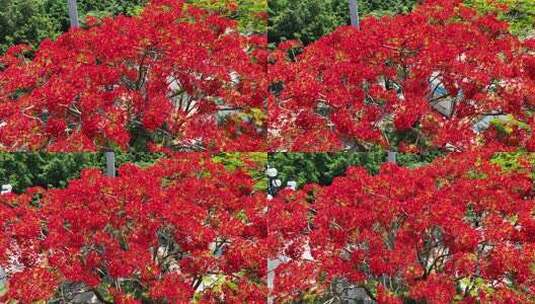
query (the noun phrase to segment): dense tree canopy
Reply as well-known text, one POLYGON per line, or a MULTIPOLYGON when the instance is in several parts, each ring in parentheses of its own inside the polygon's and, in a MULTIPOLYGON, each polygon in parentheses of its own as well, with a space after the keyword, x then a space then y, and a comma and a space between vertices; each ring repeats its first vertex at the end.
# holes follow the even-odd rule
MULTIPOLYGON (((269 41, 276 43, 286 39, 299 39, 305 44, 312 42, 334 30, 335 28, 349 23, 349 9, 347 0, 326 0, 322 1, 314 0, 295 1, 287 0, 274 0, 269 2, 269 8, 270 16, 268 24, 268 31, 269 41)), ((360 16, 374 15, 378 16, 395 14, 410 11, 417 0, 359 0, 359 12, 360 16)))
MULTIPOLYGON (((67 2, 63 0, 5 0, 0 2, 0 53, 4 53, 11 45, 24 43, 36 48, 40 42, 46 38, 50 38, 54 39, 63 32, 68 30, 70 25, 67 10, 67 2)), ((148 1, 144 0, 78 0, 78 10, 83 24, 87 16, 92 16, 101 17, 122 14, 134 15, 138 13, 143 5, 148 1)))
POLYGON ((57 33, 56 26, 50 16, 46 15, 43 1, 23 0, 17 1, 0 1, 0 53, 4 53, 11 45, 23 43, 34 43, 48 37, 53 36, 57 33))
MULTIPOLYGON (((4 53, 11 45, 24 43, 36 48, 43 39, 47 38, 55 39, 62 33, 68 30, 70 26, 66 0, 2 0, 0 4, 0 53, 4 53)), ((207 0, 186 0, 187 3, 210 10, 216 13, 225 15, 233 19, 238 20, 241 30, 248 33, 266 33, 266 12, 267 2, 263 0, 227 0, 223 1, 207 0)), ((83 25, 89 17, 96 17, 100 18, 119 15, 137 16, 142 12, 143 6, 147 4, 149 0, 77 0, 79 16, 83 25)))
MULTIPOLYGON (((333 31, 337 27, 349 24, 348 0, 306 0, 302 1, 274 0, 269 2, 269 9, 270 15, 268 33, 270 42, 276 43, 288 39, 299 39, 306 45, 333 31)), ((500 19, 505 20, 511 25, 509 29, 513 34, 523 37, 534 34, 535 26, 535 7, 531 0, 465 0, 464 3, 482 13, 494 12, 498 14, 500 19), (505 4, 509 6, 508 10, 504 11, 497 8, 498 4, 505 4)), ((380 17, 386 15, 391 15, 410 12, 416 4, 424 2, 423 0, 359 0, 359 17, 364 18, 370 16, 380 17)))
POLYGON ((278 250, 272 249, 272 257, 285 261, 277 270, 276 284, 281 302, 285 298, 300 298, 307 294, 320 292, 335 280, 343 279, 366 290, 369 296, 381 303, 532 303, 534 299, 535 228, 535 194, 533 181, 530 177, 534 166, 524 157, 517 157, 516 169, 503 171, 489 159, 494 155, 461 153, 435 160, 432 164, 412 169, 385 163, 377 175, 370 175, 364 168, 353 167, 328 186, 307 186, 301 191, 282 191, 270 204, 270 235, 272 243, 279 243, 278 250))
POLYGON ((82 151, 129 147, 143 151, 148 149, 261 151, 265 149, 264 133, 266 83, 265 70, 265 38, 261 36, 244 36, 238 32, 234 21, 211 14, 191 6, 185 8, 182 1, 156 0, 145 8, 139 17, 120 16, 113 19, 93 20, 88 29, 76 29, 62 35, 55 41, 46 40, 34 54, 22 46, 12 47, 0 60, 0 149, 10 151, 42 150, 55 151, 82 151))
MULTIPOLYGON (((98 168, 104 171, 106 165, 105 158, 103 153, 0 153, 0 184, 11 184, 14 192, 19 193, 24 192, 28 188, 36 186, 47 188, 54 188, 67 186, 69 180, 79 178, 81 170, 85 168, 98 168)), ((132 163, 144 167, 153 163, 164 155, 160 153, 135 152, 137 153, 116 153, 116 165, 119 166, 126 163, 132 163)))
MULTIPOLYGON (((366 153, 352 152, 310 153, 270 153, 268 162, 269 166, 278 169, 278 177, 284 185, 289 181, 296 181, 299 187, 309 183, 316 183, 322 185, 329 185, 335 177, 343 174, 349 166, 361 166, 365 168, 372 174, 376 174, 379 170, 380 166, 387 161, 387 153, 383 151, 375 151, 366 153)), ((431 153, 413 154, 396 154, 396 161, 398 165, 412 167, 425 165, 441 154, 440 152, 429 152, 431 153)))
POLYGON ((104 177, 99 170, 91 169, 83 171, 80 179, 71 181, 65 189, 44 190, 40 188, 33 188, 20 195, 11 194, 0 196, 0 264, 11 273, 3 301, 16 300, 23 304, 61 297, 61 288, 67 283, 81 283, 105 303, 139 303, 149 301, 164 301, 168 303, 188 303, 194 299, 200 303, 260 303, 265 299, 266 249, 266 218, 262 215, 265 207, 265 192, 254 191, 254 181, 240 169, 230 171, 201 154, 179 154, 160 160, 154 165, 143 170, 131 163, 121 167, 117 178, 104 177))
POLYGON ((192 3, 192 4, 209 10, 229 17, 238 21, 241 31, 247 33, 265 34, 266 30, 268 14, 267 13, 267 0, 189 0, 185 2, 192 3))
POLYGON ((533 90, 535 86, 534 64, 535 40, 522 41, 507 32, 507 24, 498 20, 492 15, 481 15, 457 1, 429 1, 409 14, 363 21, 361 31, 351 27, 343 27, 304 48, 299 55, 293 42, 282 43, 270 58, 271 102, 269 107, 270 123, 270 149, 277 151, 334 151, 342 149, 368 150, 376 146, 405 151, 424 151, 432 149, 468 150, 484 145, 505 149, 509 147, 523 147, 529 150, 535 150, 533 131, 535 126, 533 90), (487 119, 487 128, 478 126, 487 119))
POLYGON ((509 25, 509 30, 514 34, 523 37, 531 36, 535 34, 535 6, 531 0, 495 0, 491 1, 487 0, 465 0, 465 3, 481 12, 492 12, 497 14, 500 19, 508 21, 509 25), (506 10, 502 9, 505 4, 506 10))

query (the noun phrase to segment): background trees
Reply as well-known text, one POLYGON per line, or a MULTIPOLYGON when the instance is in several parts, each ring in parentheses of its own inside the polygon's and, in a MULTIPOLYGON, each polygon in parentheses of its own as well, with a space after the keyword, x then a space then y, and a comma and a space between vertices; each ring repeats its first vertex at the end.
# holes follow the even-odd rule
MULTIPOLYGON (((22 193, 28 188, 37 186, 45 188, 62 188, 66 186, 70 180, 79 178, 81 170, 85 168, 97 168, 103 170, 105 169, 105 157, 102 153, 0 153, 0 184, 9 184, 13 186, 13 191, 17 193, 22 193)), ((164 154, 139 152, 137 153, 116 153, 117 166, 119 166, 125 163, 133 163, 138 165, 144 167, 153 163, 164 154)))
MULTIPOLYGON (((269 2, 269 9, 270 15, 268 33, 270 42, 276 43, 288 39, 300 39, 305 45, 331 32, 337 27, 349 24, 349 13, 347 1, 341 0, 328 0, 324 1, 312 0, 300 1, 274 0, 269 2)), ((481 13, 496 12, 500 19, 508 22, 512 33, 521 37, 525 37, 533 33, 534 29, 535 12, 530 0, 501 0, 491 2, 487 0, 467 0, 463 2, 471 7, 475 8, 481 13), (510 9, 506 12, 496 8, 496 3, 509 5, 510 9)), ((359 12, 361 17, 372 16, 378 17, 386 15, 391 15, 410 12, 416 4, 425 2, 421 0, 359 0, 359 12)))
MULTIPOLYGON (((347 1, 337 0, 318 1, 318 0, 295 1, 281 0, 269 1, 269 12, 270 14, 268 32, 269 42, 277 43, 283 40, 294 39, 298 39, 305 44, 312 42, 334 30, 335 28, 349 23, 349 11, 347 1)), ((396 0, 392 1, 378 0, 366 0, 364 1, 359 1, 359 11, 362 16, 373 15, 380 16, 388 14, 390 15, 410 11, 417 0, 396 0)))
MULTIPOLYGON (((0 153, 0 184, 11 184, 14 193, 22 193, 32 187, 41 187, 46 189, 66 187, 71 180, 79 178, 81 170, 92 168, 100 170, 104 172, 106 167, 106 161, 103 153, 0 153)), ((247 173, 255 183, 255 189, 261 191, 266 189, 266 183, 264 169, 267 163, 267 153, 233 153, 218 153, 211 158, 216 163, 221 164, 231 171, 241 169, 247 173)), ((125 164, 134 164, 143 168, 153 165, 158 160, 166 156, 162 153, 138 152, 119 152, 115 154, 118 168, 125 164)))
POLYGON ((4 53, 11 45, 22 43, 34 44, 39 41, 45 38, 57 35, 57 25, 51 17, 47 15, 45 10, 44 1, 16 0, 11 1, 4 1, 0 2, 0 53, 4 53))
POLYGON ((535 34, 535 8, 530 0, 500 0, 491 2, 486 0, 467 0, 464 2, 478 10, 478 11, 483 13, 488 12, 493 12, 498 14, 499 18, 508 22, 510 26, 509 29, 512 33, 522 38, 535 34), (501 4, 507 5, 508 9, 505 11, 496 8, 501 4))
MULTIPOLYGON (((66 3, 61 0, 7 0, 0 3, 0 53, 4 53, 11 45, 23 43, 28 44, 36 48, 40 42, 46 38, 50 38, 54 39, 63 32, 67 31, 69 27, 69 22, 66 3)), ((80 15, 83 21, 88 16, 104 17, 120 14, 134 15, 139 13, 146 0, 106 0, 102 1, 88 0, 77 0, 80 15)))
MULTIPOLYGON (((62 33, 69 29, 69 22, 66 2, 62 0, 5 0, 0 3, 0 54, 4 53, 11 45, 23 43, 36 48, 43 39, 47 38, 55 39, 62 33)), ((210 10, 216 13, 225 15, 238 21, 243 32, 252 33, 266 33, 266 15, 267 0, 228 0, 224 1, 204 0, 188 0, 187 3, 210 10)), ((121 14, 130 16, 139 15, 149 0, 77 0, 79 15, 83 25, 88 16, 102 18, 121 14)))
POLYGON ((266 30, 268 16, 267 9, 268 0, 188 0, 187 2, 192 4, 229 17, 238 21, 240 30, 245 33, 250 33, 265 34, 266 30))
MULTIPOLYGON (((284 185, 289 181, 296 181, 299 188, 309 183, 316 183, 322 185, 329 185, 336 176, 343 175, 347 168, 351 166, 362 166, 372 174, 376 174, 379 170, 380 166, 387 161, 387 153, 383 151, 376 151, 364 153, 343 152, 321 153, 269 153, 268 165, 278 170, 278 177, 284 185)), ((433 159, 443 154, 439 152, 430 152, 419 154, 397 154, 397 164, 401 166, 413 167, 420 166, 430 163, 433 159)))

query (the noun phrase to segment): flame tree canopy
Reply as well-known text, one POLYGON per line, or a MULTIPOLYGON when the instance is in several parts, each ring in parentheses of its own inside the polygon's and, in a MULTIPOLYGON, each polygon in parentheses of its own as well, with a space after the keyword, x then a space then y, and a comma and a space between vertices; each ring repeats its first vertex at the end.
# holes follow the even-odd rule
POLYGON ((351 27, 340 27, 336 31, 301 49, 293 42, 283 42, 271 56, 269 72, 271 92, 269 108, 270 122, 269 139, 270 149, 277 151, 328 151, 344 149, 368 150, 375 146, 404 151, 422 151, 452 147, 458 150, 469 150, 484 145, 504 150, 510 147, 521 147, 535 151, 534 131, 535 121, 533 116, 535 81, 535 43, 534 39, 522 41, 507 31, 507 23, 500 21, 492 14, 482 15, 458 1, 429 0, 409 14, 366 19, 362 22, 360 31, 351 27))
POLYGON ((212 14, 179 1, 155 0, 147 5, 140 16, 111 18, 89 21, 85 29, 72 30, 62 35, 56 41, 45 40, 34 53, 24 46, 13 46, 0 60, 0 149, 7 151, 45 150, 50 151, 83 151, 133 147, 139 150, 167 148, 177 150, 236 150, 241 151, 264 150, 266 81, 265 72, 265 36, 240 35, 235 21, 212 14))
POLYGON ((189 153, 170 156, 145 169, 129 164, 122 166, 116 179, 104 176, 97 169, 83 170, 80 179, 71 181, 65 189, 32 188, 21 194, 0 195, 0 266, 11 271, 3 301, 16 300, 20 303, 28 303, 55 298, 65 282, 82 284, 105 303, 139 303, 143 300, 162 301, 169 303, 188 303, 195 298, 201 303, 262 303, 266 297, 267 225, 265 215, 265 192, 255 190, 255 181, 242 169, 228 170, 205 155, 189 153))
POLYGON ((336 280, 343 280, 362 288, 379 303, 533 303, 535 287, 535 193, 533 181, 533 163, 528 162, 529 155, 517 155, 515 165, 504 171, 496 164, 508 159, 507 154, 490 159, 490 155, 475 153, 461 153, 438 159, 426 166, 410 169, 388 163, 383 165, 377 175, 370 175, 363 167, 351 167, 329 186, 308 185, 296 192, 285 190, 270 203, 269 243, 280 245, 271 247, 272 258, 278 257, 285 262, 276 269, 275 285, 280 302, 287 298, 299 298, 323 290, 336 280))

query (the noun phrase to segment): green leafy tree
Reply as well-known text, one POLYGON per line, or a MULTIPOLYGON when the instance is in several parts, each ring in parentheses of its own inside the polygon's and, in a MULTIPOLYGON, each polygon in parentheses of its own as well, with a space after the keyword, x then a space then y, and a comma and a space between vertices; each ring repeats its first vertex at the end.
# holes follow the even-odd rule
POLYGON ((505 20, 510 24, 510 32, 523 38, 535 34, 535 2, 532 0, 495 0, 491 2, 488 0, 465 0, 466 4, 475 8, 482 13, 496 13, 500 19, 505 20), (507 5, 507 9, 505 11, 499 8, 499 4, 507 5))
MULTIPOLYGON (((268 31, 269 41, 275 43, 288 39, 297 39, 307 44, 316 40, 322 36, 329 33, 337 27, 349 24, 349 9, 347 0, 305 0, 301 1, 281 0, 271 0, 269 4, 269 14, 268 31)), ((535 34, 535 6, 533 0, 465 0, 465 5, 476 8, 481 13, 495 12, 502 18, 510 23, 510 31, 514 34, 523 37, 535 34), (510 8, 506 11, 500 10, 495 4, 506 4, 510 8)), ((409 12, 424 0, 358 0, 360 17, 373 16, 377 17, 409 12)))
MULTIPOLYGON (((137 15, 148 1, 149 0, 77 0, 78 12, 82 24, 87 16, 92 16, 101 18, 104 17, 122 14, 127 15, 137 15)), ((68 30, 70 26, 67 3, 65 0, 44 0, 45 14, 53 20, 61 33, 68 30)), ((54 38, 54 35, 49 36, 54 38)))
POLYGON ((500 152, 495 154, 492 159, 491 162, 500 166, 503 170, 508 171, 514 171, 519 170, 527 166, 521 164, 526 162, 530 164, 531 170, 531 176, 535 183, 535 153, 530 153, 519 151, 521 152, 500 152))
MULTIPOLYGON (((79 177, 80 171, 85 168, 94 167, 104 170, 106 166, 106 160, 103 153, 0 153, 0 184, 12 184, 14 192, 20 193, 24 191, 29 187, 38 186, 46 188, 62 188, 67 186, 69 180, 79 177)), ((116 164, 118 167, 125 163, 134 163, 143 167, 150 165, 163 156, 163 154, 153 153, 116 153, 116 164)))
POLYGON ((246 33, 265 33, 267 22, 267 0, 187 0, 186 2, 223 15, 238 21, 240 30, 246 33))
MULTIPOLYGON (((324 35, 329 33, 337 27, 343 25, 349 24, 349 9, 347 0, 305 0, 301 1, 281 0, 274 0, 269 2, 269 10, 270 16, 268 24, 268 31, 269 41, 276 43, 286 39, 296 39, 300 40, 305 44, 312 42, 324 35)), ((410 11, 418 0, 359 0, 359 16, 366 16, 371 15, 380 16, 401 13, 410 11)))
POLYGON ((274 0, 270 1, 268 11, 270 15, 268 23, 268 35, 269 41, 277 43, 286 39, 297 39, 306 44, 311 42, 330 32, 342 24, 346 24, 348 6, 340 5, 342 1, 330 0, 322 0, 324 1, 312 0, 295 1, 287 0, 274 0))
MULTIPOLYGON (((21 193, 30 187, 37 186, 48 188, 65 188, 70 180, 78 178, 82 169, 91 167, 100 169, 104 171, 106 167, 106 159, 104 153, 39 153, 0 153, 0 184, 12 184, 14 192, 21 193)), ((242 167, 256 182, 256 189, 265 190, 267 186, 264 171, 267 161, 267 153, 260 152, 248 153, 234 153, 219 153, 213 157, 215 162, 223 164, 229 170, 235 170, 242 167)), ((116 168, 128 163, 133 163, 141 167, 146 167, 151 165, 166 155, 162 153, 140 152, 116 152, 116 168)))
MULTIPOLYGON (((375 174, 379 171, 380 166, 387 161, 387 153, 383 151, 375 151, 362 153, 356 152, 316 153, 272 153, 269 155, 268 164, 272 167, 276 168, 279 172, 278 178, 282 180, 284 185, 289 180, 295 180, 299 187, 307 183, 317 183, 323 185, 328 185, 332 183, 333 178, 344 174, 346 170, 349 166, 362 166, 367 169, 370 173, 375 174)), ((397 163, 402 166, 415 167, 425 165, 442 154, 438 152, 431 152, 419 154, 397 154, 397 163)))
MULTIPOLYGON (((23 43, 35 47, 45 38, 55 39, 61 33, 67 30, 70 26, 68 13, 67 2, 64 0, 2 0, 0 3, 0 53, 4 53, 11 45, 23 43)), ((121 14, 132 15, 137 15, 148 0, 77 0, 80 19, 83 23, 87 16, 103 17, 121 14)))
POLYGON ((51 16, 47 14, 45 7, 45 0, 2 0, 0 3, 0 53, 4 53, 11 45, 24 43, 33 45, 47 37, 54 37, 57 35, 59 28, 55 21, 51 16))
POLYGON ((68 180, 78 177, 81 169, 87 167, 100 167, 98 155, 89 153, 69 154, 22 153, 2 153, 0 156, 0 182, 3 184, 12 184, 14 192, 21 193, 28 187, 39 186, 48 188, 53 187, 66 187, 68 180))
POLYGON ((267 189, 267 179, 264 171, 266 167, 268 159, 268 154, 264 152, 253 152, 249 153, 231 152, 219 153, 213 157, 214 162, 223 164, 228 170, 235 170, 239 168, 245 168, 245 171, 252 177, 255 182, 255 188, 258 190, 263 190, 267 189))

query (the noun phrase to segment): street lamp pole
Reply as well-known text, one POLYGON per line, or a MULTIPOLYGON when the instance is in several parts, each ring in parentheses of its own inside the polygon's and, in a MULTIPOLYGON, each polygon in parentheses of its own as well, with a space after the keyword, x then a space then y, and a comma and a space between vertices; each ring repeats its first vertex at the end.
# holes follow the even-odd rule
MULTIPOLYGON (((0 266, 0 292, 4 292, 5 292, 6 285, 7 281, 7 275, 3 267, 0 266)), ((12 192, 12 185, 10 184, 4 184, 6 185, 2 185, 0 195, 8 194, 12 192)), ((2 294, 0 293, 0 297, 2 294)))
POLYGON ((76 0, 68 0, 68 9, 71 27, 72 28, 77 28, 80 26, 79 23, 78 12, 77 8, 77 4, 76 0))
POLYGON ((358 8, 358 0, 349 0, 349 6, 350 14, 351 26, 353 26, 359 29, 360 29, 360 24, 358 8))
POLYGON ((106 176, 113 177, 117 176, 116 175, 115 156, 115 152, 111 151, 107 151, 106 153, 105 151, 106 165, 106 176))
MULTIPOLYGON (((268 271, 267 278, 268 296, 267 300, 267 304, 274 304, 274 298, 272 292, 274 288, 275 280, 275 272, 276 268, 280 265, 281 261, 278 259, 268 259, 267 264, 268 271)), ((282 181, 277 178, 278 172, 276 168, 269 167, 266 169, 266 173, 268 180, 268 190, 267 188, 268 196, 268 200, 272 199, 282 187, 282 181)), ((292 180, 286 182, 287 188, 295 191, 297 188, 297 182, 292 180)))

